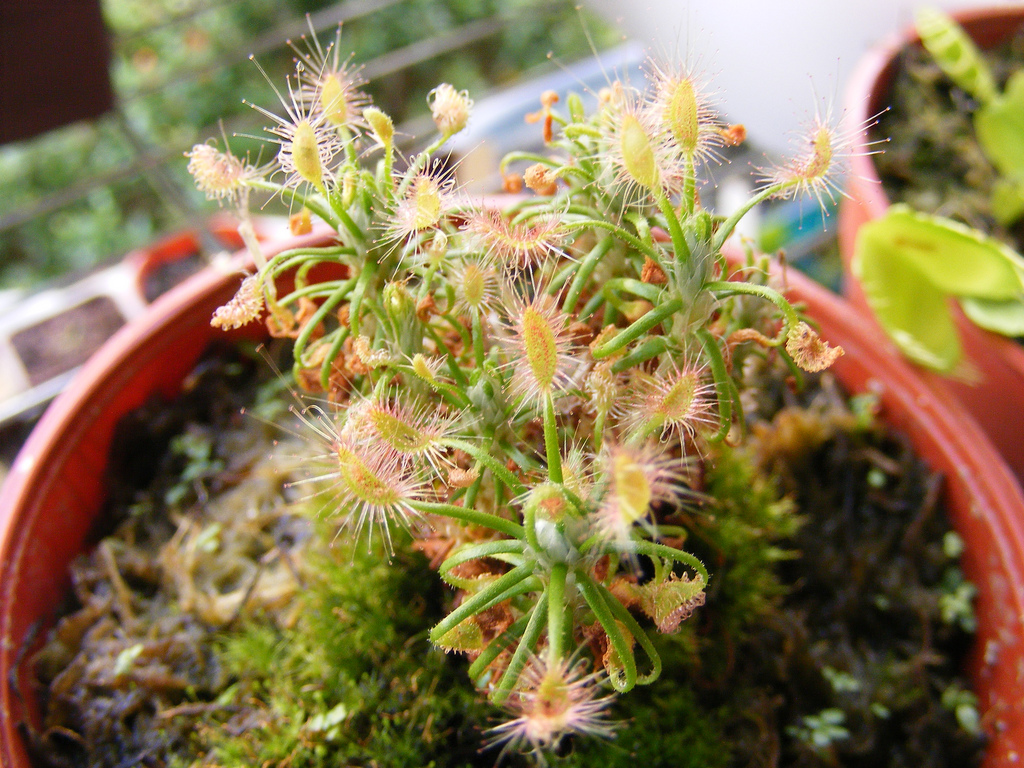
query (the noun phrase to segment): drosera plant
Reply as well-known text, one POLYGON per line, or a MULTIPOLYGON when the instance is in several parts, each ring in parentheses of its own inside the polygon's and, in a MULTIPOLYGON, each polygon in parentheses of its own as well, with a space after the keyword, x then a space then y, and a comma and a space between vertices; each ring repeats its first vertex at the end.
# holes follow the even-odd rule
POLYGON ((294 232, 309 232, 313 216, 331 228, 323 246, 294 248, 265 259, 242 212, 244 233, 257 268, 212 322, 230 328, 265 317, 272 334, 294 338, 294 379, 325 400, 297 410, 315 446, 308 483, 324 512, 393 555, 408 531, 458 596, 450 612, 428 633, 434 645, 469 657, 468 675, 491 702, 508 707, 513 717, 490 733, 493 742, 543 755, 567 734, 609 736, 608 701, 660 676, 662 661, 645 627, 672 633, 705 601, 710 572, 685 546, 687 530, 668 522, 672 511, 700 500, 698 477, 714 443, 739 440, 743 424, 739 377, 744 358, 774 350, 796 375, 825 368, 843 351, 825 343, 749 257, 737 267, 729 265, 723 249, 743 215, 764 199, 833 190, 843 152, 833 128, 817 123, 803 156, 768 172, 747 204, 729 217, 717 216, 700 204, 697 182, 703 165, 743 131, 720 123, 698 77, 680 68, 652 66, 650 89, 612 82, 589 114, 577 94, 560 111, 556 94, 541 96, 545 154, 512 153, 500 165, 509 189, 529 189, 504 210, 463 198, 435 160, 445 143, 471 119, 469 94, 442 83, 428 97, 438 132, 421 152, 404 159, 395 150, 393 121, 363 97, 331 47, 313 39, 299 44, 296 77, 279 93, 282 112, 265 109, 278 158, 262 168, 203 144, 188 153, 198 187, 221 199, 246 200, 250 190, 272 191, 292 205, 294 232), (279 294, 278 279, 292 274, 295 287, 279 294))
MULTIPOLYGON (((966 368, 950 305, 955 301, 971 321, 985 329, 1011 337, 1024 335, 1024 258, 998 239, 949 217, 914 211, 903 205, 893 205, 882 218, 869 223, 859 231, 851 267, 865 290, 865 297, 876 317, 902 351, 915 362, 943 373, 969 378, 973 373, 966 368)), ((925 6, 916 12, 916 26, 924 46, 935 63, 975 107, 971 115, 975 140, 996 174, 989 196, 989 206, 994 219, 1007 228, 1014 224, 1024 211, 1024 71, 1011 73, 1004 89, 1000 91, 995 75, 967 33, 945 12, 925 6)))

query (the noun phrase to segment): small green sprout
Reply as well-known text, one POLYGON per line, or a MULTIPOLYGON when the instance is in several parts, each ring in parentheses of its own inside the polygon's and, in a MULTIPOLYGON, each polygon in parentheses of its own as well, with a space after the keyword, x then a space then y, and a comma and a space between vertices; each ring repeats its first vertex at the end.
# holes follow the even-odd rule
POLYGON ((800 726, 793 726, 787 729, 789 735, 803 742, 816 750, 826 750, 836 742, 850 737, 850 732, 845 726, 845 714, 842 710, 834 708, 827 708, 815 715, 808 715, 803 717, 800 726))
POLYGON ((980 736, 983 732, 982 730, 977 697, 971 692, 963 689, 955 682, 943 691, 941 701, 943 706, 954 713, 960 727, 969 733, 980 736))

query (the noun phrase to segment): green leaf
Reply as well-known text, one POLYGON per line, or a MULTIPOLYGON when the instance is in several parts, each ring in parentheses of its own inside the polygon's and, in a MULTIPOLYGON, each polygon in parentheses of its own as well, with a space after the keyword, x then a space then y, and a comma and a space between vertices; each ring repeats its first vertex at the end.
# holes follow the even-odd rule
POLYGON ((968 297, 961 299, 960 303, 965 314, 977 325, 988 330, 1007 336, 1014 337, 1024 336, 1024 296, 1020 296, 1016 299, 1007 301, 995 301, 968 297))
POLYGON ((1000 224, 1009 227, 1024 214, 1024 179, 1007 179, 1001 178, 996 180, 991 193, 990 202, 993 215, 1000 224))
POLYGON ((1011 76, 1003 94, 979 108, 974 117, 974 126, 979 143, 987 157, 1004 177, 1019 178, 1024 176, 1024 69, 1011 76))
POLYGON ((870 238, 873 249, 884 250, 890 257, 909 262, 922 272, 928 282, 948 294, 998 300, 1008 300, 1016 297, 1023 288, 1019 271, 1024 268, 1024 259, 1002 243, 953 220, 917 212, 903 205, 893 205, 884 217, 868 224, 864 236, 870 238))
POLYGON ((944 372, 952 371, 961 358, 961 348, 957 332, 951 317, 946 293, 929 282, 925 273, 909 260, 901 258, 890 243, 868 224, 860 230, 852 269, 862 284, 868 304, 882 327, 907 357, 922 365, 944 372))
POLYGON ((949 305, 951 298, 959 298, 966 313, 984 327, 1016 335, 1019 321, 1024 320, 1021 273, 1024 263, 1020 256, 1003 244, 961 224, 943 218, 914 212, 905 206, 892 206, 885 216, 860 228, 851 269, 862 282, 868 303, 883 327, 906 355, 920 364, 945 372, 953 371, 962 352, 949 305))
POLYGON ((984 103, 996 98, 997 88, 991 71, 973 41, 955 20, 943 11, 930 7, 921 7, 915 13, 915 25, 925 47, 945 74, 960 87, 984 103))

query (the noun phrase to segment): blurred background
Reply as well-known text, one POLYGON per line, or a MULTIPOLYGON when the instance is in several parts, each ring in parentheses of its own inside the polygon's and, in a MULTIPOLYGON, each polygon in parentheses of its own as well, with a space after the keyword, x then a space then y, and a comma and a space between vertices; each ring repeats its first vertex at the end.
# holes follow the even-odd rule
POLYGON ((196 143, 226 132, 236 153, 259 152, 259 143, 234 134, 260 135, 265 120, 241 100, 272 106, 277 99, 248 56, 254 55, 279 88, 293 67, 294 53, 284 42, 308 33, 307 19, 325 43, 333 40, 337 24, 344 23, 343 47, 354 52, 376 102, 400 124, 426 113, 426 92, 442 81, 470 90, 475 97, 555 66, 546 57, 553 50, 563 62, 588 56, 587 29, 602 48, 611 42, 610 30, 589 13, 579 14, 570 2, 543 0, 202 0, 102 0, 64 0, 48 3, 18 0, 0 8, 1 62, 0 81, 1 142, 0 151, 0 289, 24 288, 105 262, 177 227, 189 226, 212 209, 189 179, 183 153, 196 143), (105 86, 109 51, 109 90, 105 86))

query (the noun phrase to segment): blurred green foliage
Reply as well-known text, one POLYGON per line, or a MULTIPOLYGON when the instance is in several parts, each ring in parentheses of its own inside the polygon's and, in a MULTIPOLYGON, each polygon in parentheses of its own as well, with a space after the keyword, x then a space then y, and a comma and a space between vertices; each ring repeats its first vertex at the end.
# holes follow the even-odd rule
MULTIPOLYGON (((114 259, 214 209, 193 187, 182 153, 195 143, 220 134, 220 119, 235 151, 268 154, 262 143, 245 137, 260 134, 265 121, 241 100, 272 105, 277 99, 248 56, 253 52, 279 89, 293 68, 294 52, 281 42, 288 33, 301 34, 305 15, 364 7, 373 9, 344 22, 343 55, 352 50, 356 62, 365 64, 421 40, 439 37, 480 19, 502 21, 497 32, 472 40, 468 44, 374 80, 366 87, 376 102, 399 122, 427 112, 426 94, 440 82, 449 82, 477 97, 546 62, 550 50, 565 62, 589 56, 588 29, 601 49, 616 38, 593 17, 582 17, 569 0, 381 0, 377 2, 301 0, 106 0, 104 10, 112 41, 112 76, 119 105, 116 112, 92 123, 78 123, 30 140, 0 147, 0 288, 25 287, 114 259)), ((334 39, 334 27, 319 32, 323 44, 334 39)))

